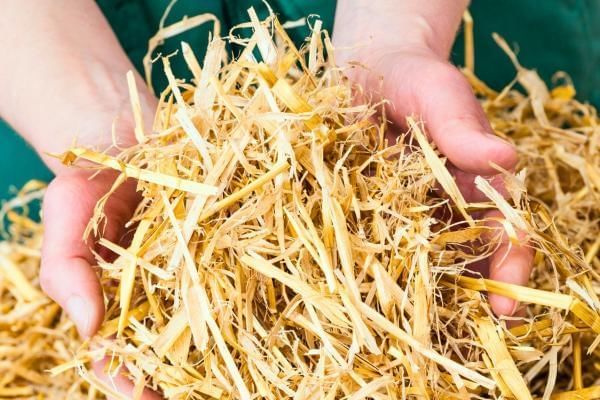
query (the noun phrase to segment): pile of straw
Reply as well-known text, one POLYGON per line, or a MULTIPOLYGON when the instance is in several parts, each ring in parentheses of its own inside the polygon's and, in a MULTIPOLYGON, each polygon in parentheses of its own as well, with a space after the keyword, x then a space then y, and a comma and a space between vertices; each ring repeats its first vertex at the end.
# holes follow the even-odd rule
POLYGON ((40 198, 45 186, 38 182, 32 181, 26 185, 12 201, 4 205, 0 214, 2 221, 6 217, 10 224, 7 236, 0 244, 0 398, 41 399, 94 399, 101 396, 77 375, 77 371, 71 370, 58 377, 51 377, 48 370, 71 360, 81 343, 74 325, 65 315, 58 306, 40 292, 38 280, 42 234, 42 226, 28 217, 28 203, 40 198))
MULTIPOLYGON (((144 131, 135 85, 130 81, 139 144, 114 156, 76 147, 61 156, 65 164, 120 171, 113 190, 128 178, 137 180, 142 200, 130 224, 131 243, 114 243, 100 237, 100 244, 114 253, 116 259, 98 259, 107 305, 107 319, 99 334, 80 348, 75 359, 54 368, 54 374, 80 372, 84 380, 103 393, 124 398, 89 373, 88 362, 109 356, 108 375, 123 365, 139 388, 145 384, 171 399, 235 398, 300 399, 470 398, 563 399, 600 398, 600 308, 598 275, 600 168, 598 119, 593 108, 573 100, 574 91, 567 83, 549 91, 535 73, 518 66, 518 80, 525 95, 510 86, 498 94, 479 81, 468 68, 465 72, 498 134, 516 143, 522 157, 520 173, 505 178, 512 197, 505 201, 484 178, 477 178, 477 187, 492 200, 475 204, 465 202, 434 146, 428 143, 421 124, 409 117, 409 132, 395 143, 386 143, 382 104, 354 104, 352 87, 335 63, 329 38, 316 21, 306 47, 298 51, 273 15, 262 22, 250 10, 250 38, 229 37, 230 42, 244 48, 237 59, 226 61, 226 43, 215 34, 202 66, 185 43, 181 51, 194 77, 192 83, 175 79, 166 58, 161 59, 170 85, 160 98, 152 133, 144 131), (488 256, 499 244, 481 237, 496 238, 502 228, 514 243, 520 230, 536 253, 531 288, 490 281, 467 272, 470 265, 488 256), (509 329, 507 319, 493 316, 485 292, 505 295, 527 304, 525 315, 509 329), (503 214, 498 228, 471 216, 472 211, 496 209, 503 214)), ((89 227, 90 233, 102 237, 104 197, 89 227)), ((185 23, 163 29, 163 36, 177 34, 185 23)), ((61 319, 72 338, 64 343, 76 343, 71 324, 61 319)))
POLYGON ((465 71, 495 131, 514 144, 520 153, 518 170, 526 171, 525 182, 529 195, 545 205, 552 218, 555 228, 567 239, 572 250, 581 253, 587 265, 600 272, 600 260, 597 255, 600 248, 600 130, 598 126, 599 119, 595 108, 574 99, 576 92, 569 78, 563 73, 558 73, 552 78, 558 84, 551 92, 535 72, 522 67, 509 47, 499 36, 495 35, 495 40, 509 56, 516 67, 517 75, 514 81, 498 94, 475 77, 469 69, 465 71), (516 83, 525 89, 525 94, 513 88, 516 83))

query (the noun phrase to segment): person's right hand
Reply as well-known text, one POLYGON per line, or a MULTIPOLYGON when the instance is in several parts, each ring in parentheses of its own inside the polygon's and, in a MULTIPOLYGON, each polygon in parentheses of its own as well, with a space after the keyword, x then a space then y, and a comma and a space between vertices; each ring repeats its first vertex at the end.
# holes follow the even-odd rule
MULTIPOLYGON (((43 205, 44 240, 42 252, 41 284, 46 293, 66 310, 84 338, 96 332, 104 317, 103 294, 94 268, 93 241, 84 241, 83 235, 97 201, 110 189, 117 173, 103 172, 89 180, 91 172, 66 167, 47 153, 61 154, 75 144, 101 151, 108 150, 113 143, 113 132, 118 146, 126 147, 136 143, 126 75, 134 68, 94 0, 35 1, 5 0, 0 18, 0 47, 11 54, 9 62, 0 62, 0 115, 33 146, 56 176, 48 188, 43 205)), ((137 204, 134 181, 121 186, 106 204, 107 227, 103 234, 117 243, 123 236, 123 228, 137 204)), ((145 121, 145 131, 150 132, 156 100, 139 75, 135 74, 145 121)), ((109 377, 104 375, 101 361, 94 366, 97 375, 128 397, 133 387, 123 376, 109 377)), ((161 398, 147 390, 142 398, 152 400, 161 398)))
MULTIPOLYGON (((42 289, 66 311, 71 319, 76 324, 81 336, 85 338, 92 336, 98 329, 103 320, 105 310, 103 296, 95 267, 95 258, 91 250, 99 251, 92 240, 84 241, 84 234, 99 199, 109 191, 117 175, 106 170, 91 179, 91 173, 85 170, 75 170, 66 171, 55 177, 48 187, 43 202, 43 222, 45 228, 41 262, 40 281, 42 289)), ((124 236, 123 227, 130 218, 138 202, 133 182, 125 182, 109 199, 105 206, 106 226, 102 231, 104 236, 109 240, 117 243, 124 236)))
MULTIPOLYGON (((102 289, 99 283, 92 249, 99 250, 92 240, 83 242, 84 232, 93 214, 97 201, 109 191, 117 174, 106 171, 90 179, 90 172, 83 170, 74 170, 62 173, 53 180, 47 189, 43 203, 44 235, 40 281, 43 290, 65 310, 76 325, 82 337, 86 338, 95 334, 103 321, 105 310, 102 289)), ((111 195, 105 206, 106 226, 101 235, 109 240, 118 243, 125 235, 124 227, 138 204, 139 198, 135 190, 135 182, 128 180, 111 195)), ((122 375, 109 376, 103 371, 105 360, 93 364, 94 373, 107 384, 127 396, 132 396, 135 385, 122 375)), ((142 400, 157 400, 162 398, 153 392, 146 390, 143 395, 142 400)))

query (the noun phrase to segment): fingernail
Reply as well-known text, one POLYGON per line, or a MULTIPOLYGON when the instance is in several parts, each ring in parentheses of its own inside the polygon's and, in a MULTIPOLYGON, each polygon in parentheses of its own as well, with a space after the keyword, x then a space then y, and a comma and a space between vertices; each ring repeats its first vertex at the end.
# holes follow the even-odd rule
POLYGON ((507 317, 513 317, 518 307, 519 303, 518 301, 512 299, 506 298, 505 302, 511 302, 513 306, 509 306, 506 304, 509 307, 504 307, 509 311, 504 314, 503 315, 507 317))
POLYGON ((90 328, 90 311, 89 306, 87 301, 80 296, 76 295, 72 295, 68 300, 66 304, 66 310, 70 318, 76 325, 80 335, 83 337, 88 337, 90 328))

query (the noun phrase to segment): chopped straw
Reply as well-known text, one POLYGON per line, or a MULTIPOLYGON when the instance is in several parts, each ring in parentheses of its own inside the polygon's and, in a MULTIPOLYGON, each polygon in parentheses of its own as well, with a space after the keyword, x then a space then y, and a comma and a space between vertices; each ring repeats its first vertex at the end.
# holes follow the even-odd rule
MULTIPOLYGON (((202 66, 186 43, 181 51, 194 77, 190 83, 175 78, 166 57, 161 60, 170 85, 160 98, 152 131, 144 130, 135 88, 130 80, 138 144, 113 157, 90 149, 75 148, 62 155, 64 163, 119 171, 113 190, 127 178, 136 180, 142 200, 129 225, 133 230, 131 243, 114 243, 99 236, 99 243, 115 256, 98 260, 107 306, 106 320, 97 336, 80 345, 69 322, 60 316, 41 331, 54 333, 52 341, 39 334, 43 307, 56 307, 40 294, 36 279, 39 226, 28 241, 1 257, 14 259, 0 268, 3 315, 13 315, 22 330, 2 330, 10 342, 0 366, 8 367, 0 379, 0 390, 27 390, 31 377, 16 371, 40 371, 40 365, 50 366, 57 379, 39 374, 44 383, 73 382, 76 394, 92 388, 109 396, 116 389, 98 382, 88 364, 107 355, 112 361, 106 372, 111 374, 123 365, 133 382, 143 382, 169 399, 236 398, 353 399, 420 398, 431 399, 508 398, 580 399, 600 398, 600 265, 598 254, 600 247, 600 132, 595 108, 574 99, 575 91, 566 76, 559 74, 556 87, 550 91, 534 71, 523 68, 505 42, 496 38, 517 67, 517 81, 498 93, 476 78, 472 48, 464 71, 498 135, 515 144, 521 157, 516 176, 503 172, 510 198, 506 200, 481 176, 474 183, 490 200, 476 204, 465 201, 435 146, 426 141, 425 126, 415 118, 408 118, 409 131, 393 143, 384 142, 386 123, 381 119, 383 103, 355 103, 353 88, 333 61, 333 49, 327 33, 315 22, 305 48, 297 50, 273 14, 262 22, 251 9, 249 22, 241 25, 251 37, 238 37, 236 27, 227 39, 243 48, 238 58, 227 61, 224 41, 215 32, 202 66), (514 242, 520 230, 536 253, 530 288, 491 281, 469 271, 497 249, 488 221, 476 217, 483 210, 500 210, 502 227, 514 242), (492 314, 486 293, 496 293, 522 302, 519 317, 498 317, 492 314), (29 357, 56 351, 51 341, 65 347, 80 346, 75 359, 64 354, 44 365, 16 355, 11 346, 20 346, 29 357), (35 253, 19 256, 23 248, 35 253), (77 370, 86 384, 74 377, 77 370)), ((162 28, 151 44, 213 18, 206 15, 162 28)), ((102 212, 95 213, 88 232, 102 232, 102 212)))
POLYGON ((81 378, 76 370, 68 370, 59 376, 53 377, 48 373, 49 369, 70 361, 81 344, 74 325, 61 310, 59 306, 43 295, 39 287, 40 250, 42 237, 42 225, 28 217, 28 203, 40 198, 44 191, 44 184, 32 180, 18 194, 13 200, 5 204, 0 212, 0 218, 6 218, 10 224, 6 240, 0 242, 0 399, 10 398, 27 399, 95 399, 104 397, 81 378))

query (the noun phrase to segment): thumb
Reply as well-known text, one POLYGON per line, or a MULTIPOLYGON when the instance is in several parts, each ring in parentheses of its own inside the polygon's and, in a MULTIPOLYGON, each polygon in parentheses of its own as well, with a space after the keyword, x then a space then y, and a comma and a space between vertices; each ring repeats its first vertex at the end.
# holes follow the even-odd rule
POLYGON ((85 337, 92 335, 98 328, 103 318, 104 308, 101 288, 96 274, 92 268, 93 256, 83 239, 84 231, 93 211, 98 194, 85 176, 71 175, 56 177, 48 187, 43 203, 44 237, 40 277, 42 289, 65 310, 76 324, 81 335, 85 337))
POLYGON ((395 118, 397 123, 403 121, 404 115, 415 113, 423 117, 431 137, 443 154, 458 168, 468 173, 490 175, 499 172, 490 166, 490 161, 506 169, 513 169, 517 160, 516 152, 512 145, 495 136, 491 127, 468 82, 458 70, 448 63, 426 56, 416 57, 404 74, 409 83, 402 91, 398 91, 395 100, 395 104, 405 104, 401 119, 395 118))
MULTIPOLYGON (((114 180, 114 174, 101 173, 90 180, 87 172, 79 171, 73 174, 58 176, 52 181, 47 190, 43 203, 44 241, 42 247, 42 257, 40 275, 40 283, 44 291, 64 309, 75 323, 81 335, 85 337, 93 335, 102 323, 104 315, 104 304, 101 287, 94 268, 94 258, 89 245, 83 238, 87 224, 92 216, 96 203, 110 188, 114 180)), ((128 219, 135 205, 135 189, 126 183, 107 202, 105 209, 108 219, 105 235, 115 237, 123 223, 128 219)))

